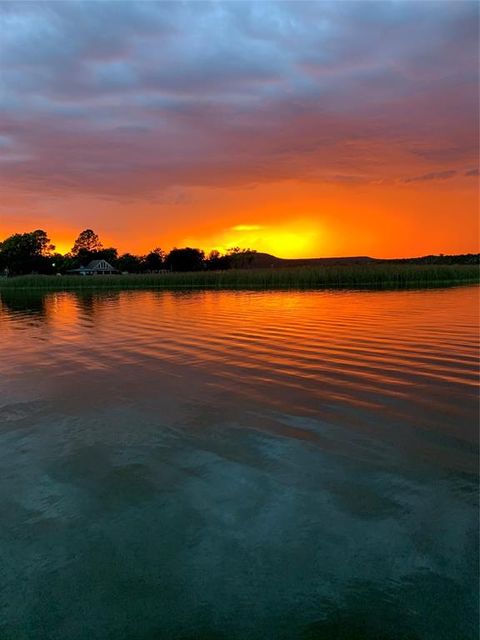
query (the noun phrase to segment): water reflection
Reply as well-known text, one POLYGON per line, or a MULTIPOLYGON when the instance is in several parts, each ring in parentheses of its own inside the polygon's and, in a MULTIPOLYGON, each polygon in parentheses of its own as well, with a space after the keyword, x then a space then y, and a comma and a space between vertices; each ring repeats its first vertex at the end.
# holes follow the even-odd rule
POLYGON ((362 293, 328 292, 224 292, 174 293, 170 292, 58 293, 22 298, 2 295, 0 318, 0 451, 2 474, 0 509, 4 561, 2 637, 98 638, 386 638, 472 638, 476 636, 477 430, 478 289, 469 287, 443 291, 362 293))
POLYGON ((25 316, 36 316, 45 317, 45 306, 46 298, 45 294, 21 292, 12 292, 8 291, 2 292, 0 296, 0 303, 1 317, 4 321, 8 315, 12 316, 16 315, 25 316))

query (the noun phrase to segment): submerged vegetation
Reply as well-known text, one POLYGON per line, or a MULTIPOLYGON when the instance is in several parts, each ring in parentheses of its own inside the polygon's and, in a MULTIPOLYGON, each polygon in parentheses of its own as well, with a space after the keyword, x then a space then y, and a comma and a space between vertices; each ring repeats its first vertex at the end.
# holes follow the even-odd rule
POLYGON ((160 273, 77 277, 73 276, 29 275, 10 278, 0 278, 0 290, 39 289, 45 290, 140 289, 235 289, 344 288, 348 289, 367 288, 371 289, 421 287, 480 282, 478 265, 423 265, 401 264, 367 264, 360 265, 325 266, 259 269, 231 269, 223 271, 165 272, 160 273))

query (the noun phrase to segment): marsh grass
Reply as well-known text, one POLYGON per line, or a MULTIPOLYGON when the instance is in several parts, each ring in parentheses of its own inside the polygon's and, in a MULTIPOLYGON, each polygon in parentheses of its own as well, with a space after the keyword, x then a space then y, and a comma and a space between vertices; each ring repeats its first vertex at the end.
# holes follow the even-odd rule
POLYGON ((0 278, 0 290, 107 290, 130 289, 301 289, 326 289, 330 288, 351 289, 397 289, 480 282, 478 265, 435 265, 375 264, 261 269, 234 269, 226 271, 208 271, 118 275, 108 276, 56 276, 34 275, 0 278))

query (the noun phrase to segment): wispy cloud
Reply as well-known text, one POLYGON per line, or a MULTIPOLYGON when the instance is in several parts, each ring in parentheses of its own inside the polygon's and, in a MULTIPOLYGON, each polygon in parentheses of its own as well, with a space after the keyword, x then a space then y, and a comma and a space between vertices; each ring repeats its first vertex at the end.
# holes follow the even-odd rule
POLYGON ((232 227, 232 230, 241 232, 244 231, 254 231, 262 229, 262 225, 256 225, 240 224, 232 227))
POLYGON ((475 169, 472 169, 465 171, 464 175, 468 177, 478 177, 480 173, 478 168, 473 168, 475 169))
POLYGON ((433 172, 407 178, 403 180, 405 183, 418 182, 430 181, 435 180, 446 180, 452 178, 457 175, 457 171, 453 170, 446 170, 433 172))

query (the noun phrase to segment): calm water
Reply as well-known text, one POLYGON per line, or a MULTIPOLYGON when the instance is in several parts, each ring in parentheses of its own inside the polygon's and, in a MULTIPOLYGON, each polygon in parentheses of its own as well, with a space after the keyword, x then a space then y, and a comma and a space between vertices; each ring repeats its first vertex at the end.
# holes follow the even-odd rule
POLYGON ((417 292, 205 292, 201 293, 133 292, 84 295, 56 293, 35 297, 3 296, 0 309, 0 640, 160 640, 433 639, 469 640, 477 637, 477 427, 478 291, 477 287, 417 292))

